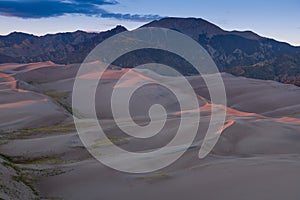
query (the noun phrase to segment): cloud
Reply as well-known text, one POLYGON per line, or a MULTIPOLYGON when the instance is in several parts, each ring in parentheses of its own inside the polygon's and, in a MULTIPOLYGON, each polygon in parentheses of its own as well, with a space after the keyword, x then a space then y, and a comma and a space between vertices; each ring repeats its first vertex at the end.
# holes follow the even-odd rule
POLYGON ((157 15, 141 15, 123 14, 110 12, 105 10, 100 7, 106 5, 115 5, 119 3, 114 0, 4 0, 0 0, 0 15, 6 16, 10 16, 24 18, 44 18, 61 16, 67 14, 81 14, 89 16, 97 16, 105 18, 114 18, 127 20, 140 21, 147 21, 162 18, 157 15))

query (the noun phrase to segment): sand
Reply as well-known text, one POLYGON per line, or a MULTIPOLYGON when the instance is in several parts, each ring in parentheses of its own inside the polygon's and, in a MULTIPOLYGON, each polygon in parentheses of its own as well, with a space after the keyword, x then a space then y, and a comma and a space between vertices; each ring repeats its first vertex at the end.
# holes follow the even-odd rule
MULTIPOLYGON (((59 123, 69 118, 70 120, 71 115, 62 108, 51 98, 44 94, 34 86, 22 81, 15 78, 22 71, 16 71, 12 74, 13 70, 11 67, 9 73, 8 73, 5 67, 1 66, 0 69, 4 68, 3 72, 0 72, 0 113, 1 111, 0 120, 0 129, 6 131, 13 131, 19 129, 29 128, 36 127, 48 126, 59 123)), ((28 66, 24 69, 26 74, 30 70, 41 69, 37 67, 44 67, 41 63, 38 65, 33 63, 33 67, 28 66)), ((18 64, 17 69, 21 67, 18 64)))
MULTIPOLYGON (((299 102, 300 88, 275 82, 235 77, 226 73, 222 74, 226 88, 228 105, 211 105, 207 90, 201 77, 197 76, 188 77, 199 98, 199 109, 181 111, 173 96, 165 88, 150 85, 138 90, 132 99, 132 113, 140 124, 149 122, 147 109, 155 102, 164 105, 170 115, 164 128, 158 135, 148 139, 137 139, 124 134, 112 119, 109 97, 113 88, 122 90, 134 87, 140 82, 152 78, 128 69, 107 71, 97 91, 96 98, 99 102, 96 107, 106 134, 122 148, 131 151, 154 150, 163 146, 172 139, 178 126, 181 115, 193 119, 193 114, 201 112, 201 120, 197 136, 191 148, 178 160, 170 166, 155 172, 144 174, 131 174, 118 172, 105 166, 93 158, 84 147, 75 131, 69 130, 54 131, 50 128, 38 133, 33 130, 3 134, 0 152, 12 159, 12 163, 21 168, 29 168, 34 171, 43 170, 56 170, 56 173, 33 173, 30 183, 40 196, 67 199, 126 199, 135 200, 172 199, 176 200, 187 199, 213 199, 248 200, 253 199, 264 200, 299 199, 300 170, 300 106, 299 102), (221 135, 220 139, 209 156, 199 160, 198 155, 210 118, 211 110, 213 106, 220 110, 225 110, 227 114, 225 126, 216 133, 221 135), (130 72, 124 82, 116 85, 119 78, 126 72, 130 72)), ((78 65, 63 66, 48 62, 22 65, 10 64, 0 66, 0 112, 0 129, 5 131, 44 126, 64 126, 70 122, 70 113, 56 101, 71 105, 71 93, 78 65), (62 93, 67 96, 55 98, 44 91, 62 93), (21 81, 24 86, 19 89, 21 81)), ((27 187, 17 187, 18 191, 29 195, 28 199, 33 198, 27 187)), ((80 77, 89 80, 97 78, 93 73, 80 77)), ((125 161, 126 165, 135 165, 129 160, 125 161)), ((5 198, 13 197, 2 191, 5 198)), ((101 141, 103 145, 107 145, 105 141, 101 141)), ((157 155, 161 159, 165 155, 157 155)))

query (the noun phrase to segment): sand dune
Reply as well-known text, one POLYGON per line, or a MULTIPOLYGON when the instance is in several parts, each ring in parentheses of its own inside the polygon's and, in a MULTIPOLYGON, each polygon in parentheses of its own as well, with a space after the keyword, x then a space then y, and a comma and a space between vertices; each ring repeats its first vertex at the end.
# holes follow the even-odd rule
MULTIPOLYGON (((299 147, 300 135, 300 88, 274 82, 236 77, 222 73, 227 93, 228 105, 211 104, 208 91, 201 76, 192 76, 187 78, 198 95, 199 109, 191 110, 181 110, 174 95, 164 87, 150 84, 137 90, 131 100, 131 114, 136 118, 136 123, 145 124, 149 122, 148 110, 151 105, 158 103, 164 106, 170 116, 160 133, 148 139, 133 138, 123 133, 113 120, 110 108, 110 98, 112 89, 124 90, 134 87, 143 81, 152 82, 153 72, 141 73, 137 70, 123 69, 121 70, 109 70, 104 73, 96 94, 96 107, 106 134, 122 148, 131 151, 146 151, 158 149, 170 141, 174 136, 182 116, 193 120, 193 114, 200 112, 201 116, 198 133, 192 145, 184 155, 172 165, 156 172, 138 175, 121 173, 106 167, 91 157, 81 142, 76 132, 65 131, 53 132, 50 129, 38 134, 29 130, 25 138, 19 138, 18 132, 10 133, 14 139, 6 139, 4 144, 0 145, 0 152, 8 156, 20 167, 30 168, 34 171, 43 170, 50 170, 49 174, 34 173, 32 184, 41 196, 68 199, 175 199, 230 199, 234 200, 247 199, 269 200, 293 199, 298 200, 300 196, 297 187, 300 183, 299 167, 300 167, 299 147), (220 140, 206 159, 199 159, 198 154, 209 123, 212 107, 227 112, 226 122, 223 128, 215 133, 221 135, 220 140), (122 82, 117 81, 127 72, 122 82)), ((39 126, 40 127, 57 125, 62 126, 71 118, 64 105, 72 105, 71 93, 78 65, 63 66, 48 62, 33 64, 14 64, 0 65, 0 130, 14 130, 39 126)), ((86 80, 98 79, 94 72, 79 77, 86 80)), ((178 79, 169 77, 168 81, 181 84, 178 79)), ((18 190, 30 195, 26 188, 19 186, 18 190)), ((168 152, 181 151, 180 147, 173 147, 168 152)), ((128 160, 123 159, 126 165, 135 165, 128 160)), ((98 143, 104 146, 108 143, 104 140, 98 143)), ((94 130, 87 122, 87 129, 94 130)), ((165 155, 156 155, 162 159, 165 155)), ((123 126, 128 126, 125 119, 123 126)))
MULTIPOLYGON (((70 114, 62 108, 55 102, 50 97, 38 92, 26 90, 19 87, 25 85, 20 83, 22 82, 14 77, 14 74, 7 74, 2 72, 0 75, 0 113, 1 111, 0 120, 0 130, 11 131, 24 128, 40 127, 45 126, 50 126, 54 124, 60 123, 69 118, 70 118, 70 114)), ((38 69, 44 67, 42 63, 38 63, 40 64, 35 64, 27 66, 26 71, 38 69)), ((8 67, 11 70, 15 70, 14 66, 18 68, 23 67, 23 65, 13 65, 8 67)), ((5 67, 1 66, 0 70, 2 68, 6 69, 5 67)))

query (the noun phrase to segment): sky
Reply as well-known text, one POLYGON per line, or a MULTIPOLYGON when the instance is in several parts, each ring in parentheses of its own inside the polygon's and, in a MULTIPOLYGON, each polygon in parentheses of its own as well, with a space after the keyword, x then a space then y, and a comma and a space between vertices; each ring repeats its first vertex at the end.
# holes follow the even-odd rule
POLYGON ((0 0, 0 35, 5 35, 15 31, 30 33, 36 35, 44 35, 48 33, 66 32, 80 30, 95 32, 107 30, 112 28, 120 24, 131 30, 136 28, 148 22, 165 17, 191 17, 202 18, 211 22, 226 30, 250 30, 263 36, 273 38, 277 40, 287 42, 293 45, 300 46, 300 0, 218 0, 130 0, 0 0))

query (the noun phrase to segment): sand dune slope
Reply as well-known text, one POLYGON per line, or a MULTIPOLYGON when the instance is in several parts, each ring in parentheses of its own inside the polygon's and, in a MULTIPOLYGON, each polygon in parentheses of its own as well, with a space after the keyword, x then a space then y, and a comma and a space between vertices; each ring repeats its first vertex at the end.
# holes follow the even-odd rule
MULTIPOLYGON (((48 126, 62 122, 68 118, 70 118, 70 114, 65 110, 58 105, 54 100, 40 92, 38 92, 38 89, 34 86, 27 83, 19 80, 14 77, 16 75, 0 72, 0 113, 1 111, 0 120, 0 130, 11 131, 19 129, 37 127, 48 126)), ((41 66, 42 64, 32 66, 32 68, 27 66, 31 71, 41 66)), ((18 68, 21 68, 18 64, 18 68)), ((3 69, 0 67, 1 71, 3 69)))
MULTIPOLYGON (((135 138, 123 133, 121 127, 132 128, 124 121, 119 128, 113 120, 110 98, 112 89, 125 91, 136 86, 143 81, 151 81, 152 71, 149 77, 137 70, 126 69, 105 71, 96 93, 96 108, 100 122, 108 138, 121 148, 130 151, 153 151, 166 145, 176 133, 181 117, 187 117, 192 123, 195 115, 200 112, 201 118, 197 135, 192 145, 181 158, 171 165, 156 172, 144 174, 133 174, 123 173, 110 169, 93 158, 86 150, 74 129, 65 129, 65 122, 71 119, 67 109, 72 103, 71 93, 78 65, 63 66, 48 62, 31 64, 9 64, 0 66, 0 130, 14 130, 33 127, 59 125, 61 131, 46 129, 39 133, 35 130, 28 130, 24 136, 21 131, 3 135, 3 142, 0 146, 0 152, 5 155, 20 168, 32 169, 30 183, 41 197, 71 199, 127 199, 136 200, 171 199, 176 200, 189 199, 272 200, 280 200, 284 199, 299 200, 300 168, 300 88, 274 82, 236 77, 222 73, 227 95, 227 105, 216 105, 211 103, 208 92, 202 77, 198 76, 187 77, 198 96, 199 108, 192 110, 181 110, 175 97, 169 90, 156 84, 149 84, 137 90, 130 100, 132 104, 129 109, 136 123, 143 125, 149 123, 149 107, 154 104, 162 104, 169 115, 163 129, 155 136, 145 139, 135 138), (217 113, 227 112, 225 126, 214 134, 220 134, 220 139, 208 157, 199 160, 198 154, 209 124, 212 108, 217 108, 217 113), (127 75, 122 82, 117 82, 126 72, 127 75)), ((110 159, 130 167, 136 165, 130 159, 116 156, 110 159)), ((180 147, 175 146, 156 156, 162 160, 166 153, 172 154, 176 151, 183 151, 180 147)), ((98 79, 94 72, 79 77, 87 81, 98 79)), ((21 185, 17 189, 30 196, 30 191, 21 185)), ((109 145, 108 140, 99 140, 98 145, 102 147, 109 145)), ((179 79, 169 77, 172 84, 180 83, 179 79)), ((93 126, 86 122, 87 131, 94 131, 93 126)), ((6 170, 0 166, 1 171, 6 170)))

